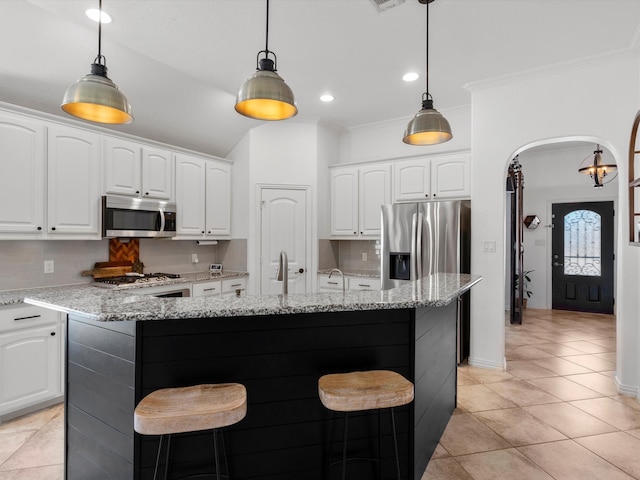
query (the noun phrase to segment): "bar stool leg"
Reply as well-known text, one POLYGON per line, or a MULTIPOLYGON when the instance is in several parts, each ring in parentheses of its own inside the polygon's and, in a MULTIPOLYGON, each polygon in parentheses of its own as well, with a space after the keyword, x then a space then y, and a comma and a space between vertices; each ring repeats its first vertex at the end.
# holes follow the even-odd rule
POLYGON ((399 459, 396 429, 394 410, 392 406, 390 409, 392 425, 392 431, 394 442, 394 447, 396 464, 397 480, 401 480, 399 459))
POLYGON ((345 412, 344 423, 343 445, 342 466, 342 480, 346 480, 346 456, 347 448, 348 426, 348 412, 345 412))
POLYGON ((155 480, 157 478, 157 474, 159 465, 162 447, 164 436, 165 435, 161 435, 159 441, 158 452, 157 450, 156 460, 153 479, 155 480))
POLYGON ((216 476, 217 480, 221 480, 220 463, 219 458, 218 447, 217 434, 217 430, 213 428, 213 434, 214 452, 216 471, 216 476))
POLYGON ((377 409, 377 424, 378 422, 377 429, 378 437, 377 464, 378 480, 382 480, 382 456, 381 452, 382 448, 382 441, 381 418, 381 409, 377 409))
POLYGON ((169 476, 170 455, 171 441, 172 436, 170 433, 167 437, 167 449, 165 465, 165 471, 164 480, 168 480, 169 476))

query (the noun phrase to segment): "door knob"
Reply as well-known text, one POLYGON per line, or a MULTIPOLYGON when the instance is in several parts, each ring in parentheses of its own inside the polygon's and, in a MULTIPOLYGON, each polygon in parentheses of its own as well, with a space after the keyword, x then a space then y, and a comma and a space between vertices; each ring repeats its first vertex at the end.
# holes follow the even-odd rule
POLYGON ((558 261, 554 261, 552 265, 555 267, 559 266, 563 266, 563 264, 561 263, 556 262, 558 261))

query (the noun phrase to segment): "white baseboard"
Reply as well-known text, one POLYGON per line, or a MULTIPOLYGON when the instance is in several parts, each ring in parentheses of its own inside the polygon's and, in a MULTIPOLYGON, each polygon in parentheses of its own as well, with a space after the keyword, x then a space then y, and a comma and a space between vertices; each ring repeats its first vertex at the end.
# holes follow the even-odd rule
POLYGON ((481 368, 496 370, 506 370, 506 362, 505 360, 501 363, 490 361, 483 359, 477 358, 470 356, 468 359, 468 364, 471 366, 481 368))
POLYGON ((638 398, 640 398, 640 390, 637 386, 623 385, 620 381, 617 375, 614 378, 617 390, 621 394, 638 398))

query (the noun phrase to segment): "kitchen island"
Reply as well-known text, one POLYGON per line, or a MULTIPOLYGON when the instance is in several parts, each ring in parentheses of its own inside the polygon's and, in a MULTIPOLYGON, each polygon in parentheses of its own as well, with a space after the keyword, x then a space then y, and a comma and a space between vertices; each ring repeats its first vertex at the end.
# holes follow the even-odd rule
MULTIPOLYGON (((234 479, 321 480, 331 415, 318 400, 317 379, 326 373, 385 368, 401 373, 415 384, 415 402, 396 411, 403 478, 419 480, 456 404, 456 299, 481 279, 476 275, 438 274, 393 290, 339 294, 251 296, 236 298, 158 298, 86 287, 61 287, 26 293, 23 301, 68 313, 66 424, 66 479, 151 479, 158 438, 141 436, 133 432, 133 410, 140 399, 155 389, 204 383, 241 382, 248 391, 248 414, 243 421, 225 430, 234 479)), ((211 437, 201 433, 179 435, 172 449, 175 476, 199 472, 200 464, 211 458, 211 437)), ((350 447, 376 446, 378 422, 376 414, 363 412, 350 427, 350 447)), ((392 473, 391 427, 383 414, 383 469, 392 473)), ((353 478, 373 478, 368 463, 352 463, 353 478)))

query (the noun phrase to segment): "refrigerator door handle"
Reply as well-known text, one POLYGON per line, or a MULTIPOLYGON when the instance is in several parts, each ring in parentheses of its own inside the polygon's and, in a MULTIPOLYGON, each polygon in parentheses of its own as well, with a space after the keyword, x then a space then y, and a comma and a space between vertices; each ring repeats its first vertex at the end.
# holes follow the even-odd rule
POLYGON ((416 277, 418 261, 417 263, 417 236, 418 218, 418 214, 413 213, 412 220, 411 241, 410 264, 410 280, 415 281, 417 277, 416 277))
POLYGON ((416 228, 417 232, 416 238, 417 237, 416 261, 417 271, 417 279, 423 278, 423 263, 422 244, 423 222, 424 215, 419 211, 416 228))

